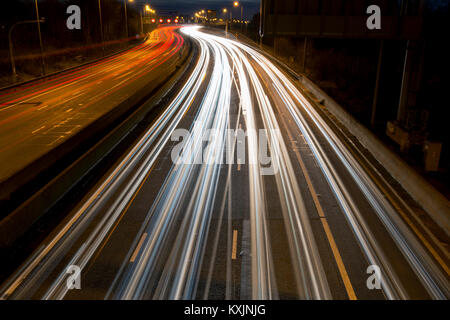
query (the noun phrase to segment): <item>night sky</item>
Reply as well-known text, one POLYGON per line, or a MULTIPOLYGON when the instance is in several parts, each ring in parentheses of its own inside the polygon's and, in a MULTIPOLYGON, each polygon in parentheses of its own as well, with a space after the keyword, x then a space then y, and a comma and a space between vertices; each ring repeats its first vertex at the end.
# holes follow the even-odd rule
MULTIPOLYGON (((192 15, 193 13, 203 9, 216 9, 220 17, 222 9, 226 7, 231 8, 234 2, 230 0, 149 0, 147 1, 143 0, 139 0, 139 2, 144 3, 148 3, 155 9, 161 11, 177 11, 182 14, 187 14, 192 15)), ((259 11, 260 4, 260 0, 245 0, 240 2, 244 5, 244 18, 251 19, 255 13, 259 11)), ((238 8, 233 10, 233 13, 236 18, 240 17, 240 9, 238 8)))

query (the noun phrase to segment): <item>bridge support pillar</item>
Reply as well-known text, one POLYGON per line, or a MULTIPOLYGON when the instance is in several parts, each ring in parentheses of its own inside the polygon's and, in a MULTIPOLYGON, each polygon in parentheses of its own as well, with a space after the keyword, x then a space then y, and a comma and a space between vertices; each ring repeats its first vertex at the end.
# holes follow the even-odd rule
POLYGON ((307 59, 308 40, 308 38, 309 37, 305 36, 304 41, 303 58, 303 63, 302 67, 303 73, 306 73, 307 59))
POLYGON ((417 102, 417 94, 420 88, 423 64, 423 45, 421 42, 408 40, 407 43, 403 71, 400 93, 399 103, 397 115, 397 120, 399 124, 408 127, 408 111, 411 107, 415 107, 417 102))
POLYGON ((384 40, 380 40, 380 44, 379 55, 378 59, 377 72, 375 84, 374 94, 372 110, 371 121, 371 126, 373 127, 375 126, 376 116, 376 111, 378 102, 378 98, 380 81, 382 63, 384 40))

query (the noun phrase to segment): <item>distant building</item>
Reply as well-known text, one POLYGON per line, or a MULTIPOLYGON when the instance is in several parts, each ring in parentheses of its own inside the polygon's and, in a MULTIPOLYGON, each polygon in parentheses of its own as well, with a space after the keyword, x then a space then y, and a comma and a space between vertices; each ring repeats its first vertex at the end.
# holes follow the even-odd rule
POLYGON ((207 18, 208 20, 212 20, 217 18, 217 11, 215 10, 207 10, 207 18))

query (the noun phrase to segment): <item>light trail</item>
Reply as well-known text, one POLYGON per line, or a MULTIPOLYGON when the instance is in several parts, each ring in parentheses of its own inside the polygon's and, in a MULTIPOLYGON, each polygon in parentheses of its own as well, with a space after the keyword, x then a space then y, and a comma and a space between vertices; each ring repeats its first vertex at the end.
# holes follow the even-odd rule
MULTIPOLYGON (((62 121, 69 120, 80 127, 72 135, 107 113, 120 102, 136 94, 143 86, 145 79, 153 79, 162 71, 157 68, 174 59, 183 46, 184 40, 176 31, 177 27, 167 27, 156 30, 162 40, 152 41, 148 40, 142 44, 111 57, 70 71, 41 80, 29 85, 25 85, 2 92, 0 98, 0 159, 4 165, 0 169, 0 180, 6 179, 52 149, 49 145, 44 144, 39 141, 51 135, 53 127, 62 121), (35 136, 31 133, 45 124, 47 129, 35 136), (76 116, 65 114, 66 107, 72 107, 76 112, 76 116), (40 144, 41 148, 31 148, 36 144, 40 144), (21 151, 26 148, 30 151, 25 154, 21 151), (79 96, 73 96, 73 92, 80 92, 79 96), (44 111, 42 104, 47 106, 44 111)), ((66 135, 58 144, 67 139, 70 135, 66 135)))
MULTIPOLYGON (((191 87, 185 87, 174 101, 174 105, 170 106, 153 127, 134 148, 131 152, 106 180, 92 197, 80 209, 47 246, 41 248, 39 253, 23 268, 21 276, 12 280, 8 290, 2 293, 2 298, 9 297, 16 288, 21 285, 25 277, 30 277, 22 293, 29 294, 41 276, 45 269, 54 267, 55 261, 49 258, 51 252, 56 258, 73 243, 87 225, 91 218, 98 213, 97 209, 99 200, 105 200, 112 196, 118 183, 128 174, 139 159, 144 156, 147 147, 156 141, 171 117, 180 120, 183 112, 175 108, 175 104, 187 97, 191 100, 195 97, 195 91, 188 92, 195 84, 198 79, 199 70, 195 71, 187 85, 191 84, 191 87)), ((126 190, 131 192, 124 192, 123 199, 119 198, 105 216, 86 243, 92 243, 91 249, 87 254, 88 258, 92 256, 93 249, 97 248, 111 227, 121 211, 115 208, 119 207, 123 209, 142 179, 151 167, 147 162, 134 177, 126 190)), ((62 292, 54 298, 62 297, 65 293, 62 274, 44 298, 50 298, 58 287, 62 292)), ((155 153, 147 155, 147 159, 151 164, 159 153, 155 149, 155 153)), ((162 137, 169 139, 173 123, 162 137)), ((85 258, 76 262, 83 266, 89 260, 85 258)), ((88 249, 84 245, 80 250, 84 251, 88 249)), ((184 104, 186 109, 188 104, 184 104)), ((199 85, 197 81, 197 89, 199 85)))
MULTIPOLYGON (((382 292, 387 299, 408 299, 410 294, 362 211, 369 206, 384 226, 400 252, 430 296, 435 299, 449 298, 448 280, 405 224, 364 169, 297 87, 265 56, 249 46, 205 32, 197 27, 184 27, 181 32, 196 41, 200 53, 194 69, 176 96, 130 151, 89 197, 82 202, 71 218, 47 245, 39 249, 1 290, 2 298, 27 298, 33 295, 47 274, 54 272, 59 275, 45 289, 42 299, 64 299, 68 293, 65 270, 71 265, 78 265, 83 271, 100 251, 104 243, 140 193, 142 185, 152 177, 152 169, 170 147, 170 141, 176 131, 187 125, 190 136, 183 142, 178 163, 171 163, 153 201, 142 214, 144 218, 136 233, 128 235, 133 240, 105 295, 106 299, 195 299, 199 296, 208 297, 213 276, 214 260, 218 254, 219 234, 211 235, 213 220, 218 219, 218 231, 224 219, 231 219, 231 190, 233 164, 222 161, 227 155, 227 143, 232 142, 234 159, 237 136, 229 137, 227 129, 245 125, 248 163, 240 169, 247 170, 248 175, 245 187, 248 191, 248 210, 245 215, 250 221, 251 257, 251 273, 243 276, 250 278, 252 299, 278 299, 280 295, 272 242, 273 238, 268 201, 278 200, 284 225, 298 299, 333 299, 333 293, 325 269, 324 255, 320 250, 304 190, 300 188, 296 159, 291 153, 280 123, 291 123, 291 129, 303 137, 318 166, 318 174, 322 175, 353 235, 348 235, 361 249, 362 256, 354 258, 380 267, 383 271, 382 292), (257 131, 264 128, 269 142, 271 168, 263 159, 257 131), (237 123, 231 116, 233 91, 238 92, 239 100, 237 123), (207 271, 205 292, 200 292, 201 271, 205 264, 207 271), (268 192, 266 175, 271 169, 276 186, 268 192), (358 198, 347 185, 350 178, 365 199, 358 198), (212 261, 205 261, 207 246, 212 247, 212 261), (331 153, 340 161, 339 166, 331 160, 331 153), (208 144, 204 146, 205 132, 215 133, 207 136, 208 144), (221 186, 221 175, 226 177, 225 188, 221 186), (76 243, 85 234, 82 246, 76 243), (228 217, 224 216, 225 205, 229 211, 228 217)), ((337 261, 348 277, 342 280, 350 283, 353 279, 345 269, 349 261, 337 261)), ((226 296, 231 299, 230 278, 227 273, 226 296)), ((237 258, 236 241, 233 237, 233 261, 237 258)), ((328 241, 332 240, 333 225, 328 226, 328 241)), ((328 244, 339 253, 338 242, 328 244)), ((321 215, 329 214, 324 204, 321 215)), ((301 170, 309 169, 305 163, 301 170)))
POLYGON ((429 255, 418 242, 375 185, 357 162, 311 105, 292 83, 277 67, 261 54, 249 47, 242 44, 237 44, 244 50, 266 71, 282 99, 314 153, 319 164, 331 185, 359 240, 371 264, 382 266, 388 278, 382 283, 385 294, 391 299, 405 299, 409 298, 400 281, 385 257, 382 248, 378 246, 368 226, 361 215, 350 194, 331 163, 309 127, 307 122, 296 105, 292 100, 291 96, 301 105, 317 126, 330 144, 381 219, 397 244, 433 298, 438 299, 445 299, 449 293, 448 279, 439 270, 429 255), (430 276, 431 273, 437 275, 436 279, 430 276))

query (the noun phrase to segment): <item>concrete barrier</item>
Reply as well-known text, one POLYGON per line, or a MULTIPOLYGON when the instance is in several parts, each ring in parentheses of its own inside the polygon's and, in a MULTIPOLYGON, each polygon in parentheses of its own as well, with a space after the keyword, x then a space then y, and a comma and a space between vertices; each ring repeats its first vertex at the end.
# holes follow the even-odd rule
POLYGON ((308 78, 302 75, 298 77, 300 84, 315 95, 326 106, 327 110, 341 122, 353 136, 355 136, 358 140, 417 203, 425 210, 434 221, 449 235, 450 223, 450 201, 438 191, 396 154, 386 147, 372 132, 362 125, 336 102, 308 78))
MULTIPOLYGON (((44 75, 45 76, 38 76, 32 79, 4 86, 5 87, 0 87, 0 91, 7 90, 20 87, 21 86, 32 83, 37 83, 41 81, 47 81, 51 79, 56 76, 60 75, 67 72, 76 71, 76 70, 90 65, 100 61, 120 54, 133 48, 133 46, 121 49, 114 52, 98 58, 93 59, 87 62, 82 63, 78 65, 70 67, 44 75)), ((147 40, 148 36, 143 36, 143 40, 141 34, 139 42, 136 45, 143 43, 147 40)))
MULTIPOLYGON (((22 193, 21 188, 40 174, 53 165, 57 161, 61 159, 60 155, 69 152, 65 149, 73 150, 79 147, 79 141, 86 141, 87 137, 92 135, 93 128, 99 129, 108 124, 111 116, 116 116, 111 112, 98 119, 95 123, 90 125, 90 128, 86 128, 78 133, 76 139, 69 139, 71 143, 64 143, 58 146, 43 157, 36 159, 29 165, 4 180, 0 181, 0 208, 2 212, 0 212, 0 221, 4 216, 4 212, 8 213, 14 205, 14 199, 16 195, 22 193), (87 132, 87 136, 83 137, 87 132)), ((14 84, 6 87, 0 88, 0 91, 18 88, 26 84, 33 83, 39 83, 43 81, 49 81, 55 77, 68 72, 72 72, 89 66, 103 60, 108 59, 130 50, 134 47, 128 47, 107 55, 82 64, 29 80, 24 82, 14 84)), ((143 43, 147 40, 148 36, 145 36, 142 41, 138 42, 136 46, 143 43)), ((121 116, 121 109, 118 105, 118 114, 115 115, 121 116)))
POLYGON ((372 155, 401 186, 411 197, 414 201, 424 209, 437 225, 441 227, 447 235, 450 235, 450 201, 438 191, 396 154, 390 150, 369 130, 362 125, 306 76, 302 74, 300 75, 294 71, 287 65, 276 57, 273 56, 271 52, 265 51, 269 48, 259 49, 257 43, 244 35, 240 35, 239 38, 256 49, 259 52, 277 63, 279 67, 283 70, 304 87, 315 95, 317 99, 323 103, 331 114, 339 120, 347 129, 372 155))

